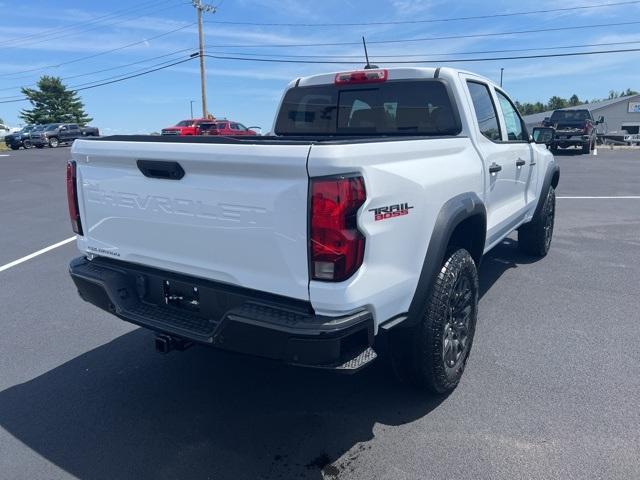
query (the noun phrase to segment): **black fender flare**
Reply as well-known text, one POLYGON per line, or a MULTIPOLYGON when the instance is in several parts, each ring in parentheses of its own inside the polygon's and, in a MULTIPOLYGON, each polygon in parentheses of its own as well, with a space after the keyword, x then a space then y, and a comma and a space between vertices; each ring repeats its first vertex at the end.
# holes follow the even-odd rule
POLYGON ((544 202, 547 196, 550 187, 553 185, 554 189, 558 184, 560 176, 560 169, 557 161, 549 164, 546 170, 542 186, 536 207, 532 219, 537 218, 544 205, 544 202))
MULTIPOLYGON (((406 320, 400 323, 402 327, 411 327, 419 322, 423 307, 428 298, 435 279, 442 266, 449 242, 456 227, 470 217, 480 215, 486 224, 486 209, 484 204, 475 192, 466 192, 450 199, 441 208, 435 222, 418 282, 409 310, 406 320)), ((484 244, 486 236, 486 227, 482 235, 482 244, 479 249, 481 257, 484 248, 484 244)))

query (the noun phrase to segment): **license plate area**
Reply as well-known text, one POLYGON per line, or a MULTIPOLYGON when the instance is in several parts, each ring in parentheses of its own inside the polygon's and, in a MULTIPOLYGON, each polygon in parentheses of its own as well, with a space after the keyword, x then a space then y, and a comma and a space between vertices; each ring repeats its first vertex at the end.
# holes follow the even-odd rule
POLYGON ((200 311, 200 292, 198 287, 187 283, 171 280, 163 280, 163 293, 165 305, 174 307, 194 312, 200 311))

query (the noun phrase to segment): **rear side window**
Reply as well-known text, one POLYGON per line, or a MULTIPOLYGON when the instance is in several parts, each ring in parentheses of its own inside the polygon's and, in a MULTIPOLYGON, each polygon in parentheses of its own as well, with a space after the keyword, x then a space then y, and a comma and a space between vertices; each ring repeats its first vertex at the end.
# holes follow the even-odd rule
POLYGON ((474 108, 480 131, 485 137, 493 141, 501 141, 501 136, 496 109, 491 96, 487 85, 476 82, 468 81, 467 83, 471 95, 474 108))
POLYGON ((371 85, 352 85, 341 87, 330 85, 291 88, 286 94, 276 122, 275 132, 280 135, 457 135, 461 130, 459 118, 444 83, 439 80, 425 80, 421 81, 394 81, 371 85))
POLYGON ((507 133, 507 141, 526 141, 528 136, 523 121, 520 116, 515 107, 507 97, 499 91, 496 91, 497 96, 500 104, 507 133))

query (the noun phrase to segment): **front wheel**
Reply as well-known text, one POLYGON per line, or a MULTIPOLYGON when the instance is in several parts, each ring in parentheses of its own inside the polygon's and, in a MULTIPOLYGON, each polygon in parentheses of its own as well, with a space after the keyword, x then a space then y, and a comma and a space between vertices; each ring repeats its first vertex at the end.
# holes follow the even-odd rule
POLYGON ((49 147, 53 148, 57 148, 59 146, 59 142, 58 138, 54 137, 50 137, 48 141, 49 147))
POLYGON ((401 379, 434 393, 441 394, 449 392, 456 388, 462 376, 472 346, 477 317, 479 288, 477 271, 475 263, 468 251, 460 248, 449 251, 428 296, 416 325, 393 333, 391 340, 391 358, 395 373, 401 379))
POLYGON ((555 218, 555 206, 556 200, 554 187, 550 186, 542 208, 534 217, 530 222, 522 226, 518 230, 518 246, 523 252, 533 256, 540 257, 546 256, 550 248, 554 228, 555 218))

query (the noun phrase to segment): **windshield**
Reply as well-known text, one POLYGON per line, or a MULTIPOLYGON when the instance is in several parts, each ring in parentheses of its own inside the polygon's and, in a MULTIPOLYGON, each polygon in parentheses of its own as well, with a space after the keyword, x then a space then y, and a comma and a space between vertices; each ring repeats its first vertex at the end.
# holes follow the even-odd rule
POLYGON ((57 129, 60 125, 58 124, 51 124, 53 125, 49 125, 46 127, 46 131, 52 131, 57 129))
POLYGON ((183 127, 192 126, 194 122, 193 120, 184 120, 177 123, 176 126, 183 127))
POLYGON ((438 80, 425 80, 421 81, 396 81, 367 85, 350 85, 342 87, 327 85, 291 88, 286 94, 277 118, 275 133, 280 135, 455 135, 461 131, 460 123, 444 83, 438 80))
POLYGON ((555 111, 552 115, 550 120, 555 123, 562 122, 582 122, 585 120, 590 119, 589 110, 567 110, 565 111, 555 111))
POLYGON ((40 125, 35 127, 34 127, 32 131, 41 131, 45 129, 46 127, 46 125, 40 125))

